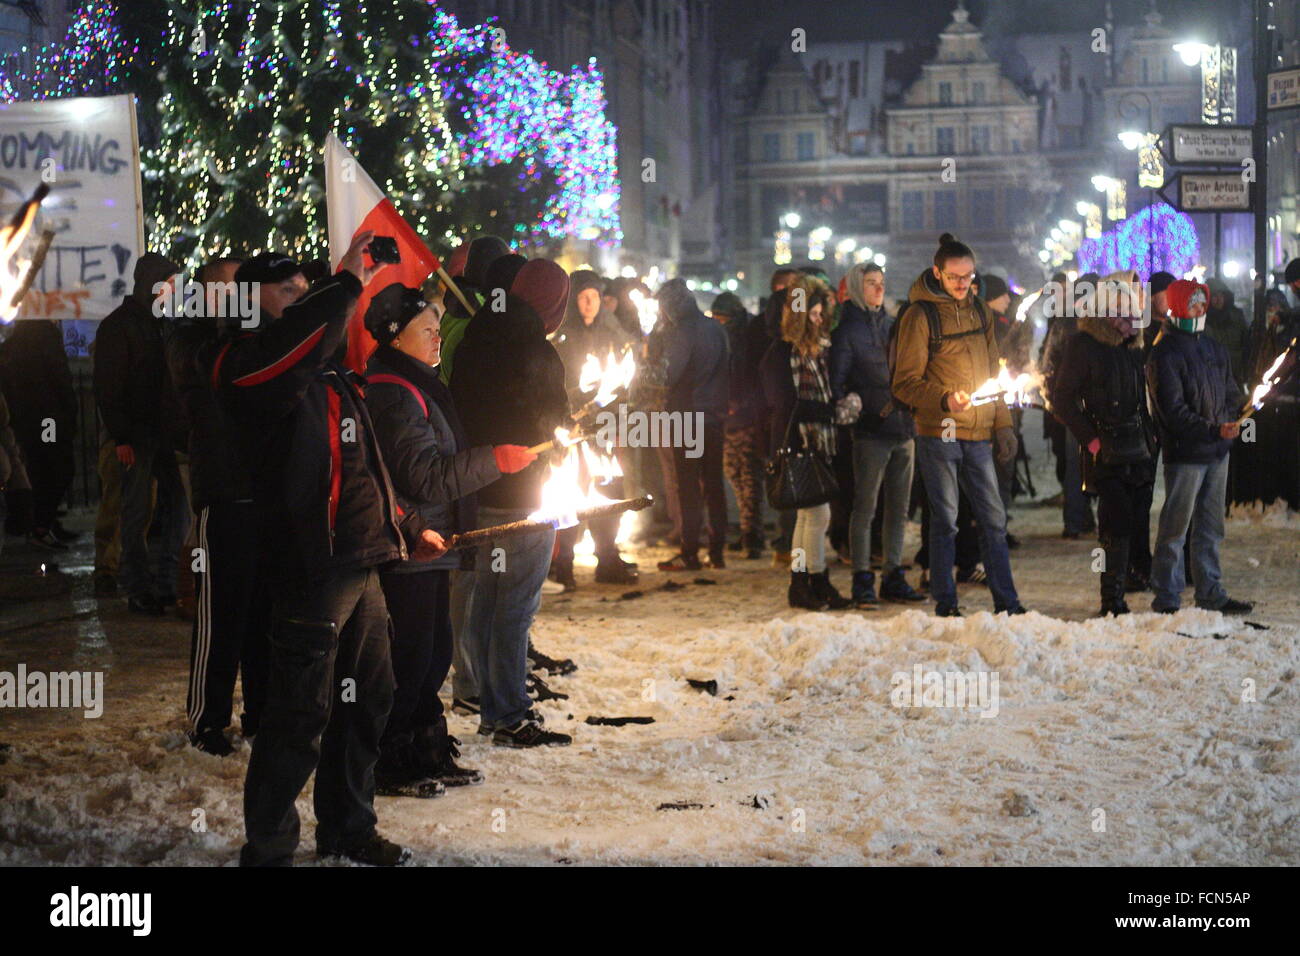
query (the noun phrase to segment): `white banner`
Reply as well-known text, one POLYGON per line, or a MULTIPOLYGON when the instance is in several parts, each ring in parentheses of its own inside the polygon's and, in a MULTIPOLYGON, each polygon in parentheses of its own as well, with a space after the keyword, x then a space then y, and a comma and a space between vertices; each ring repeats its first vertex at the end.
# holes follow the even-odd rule
MULTIPOLYGON (((42 269, 21 306, 18 317, 97 321, 109 314, 131 290, 133 267, 144 246, 139 158, 133 95, 0 103, 0 215, 6 221, 43 181, 51 189, 17 258, 27 260, 42 230, 53 229, 55 236, 42 269)), ((69 341, 69 348, 85 344, 69 341)))

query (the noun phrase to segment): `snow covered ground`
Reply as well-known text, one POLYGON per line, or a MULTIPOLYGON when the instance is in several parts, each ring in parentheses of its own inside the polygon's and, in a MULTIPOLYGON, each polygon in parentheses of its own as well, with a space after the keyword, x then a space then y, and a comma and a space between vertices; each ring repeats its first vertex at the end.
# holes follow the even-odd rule
MULTIPOLYGON (((1258 602, 1250 619, 1268 630, 1199 610, 1090 621, 1098 601, 1090 541, 1061 541, 1058 510, 1017 507, 1013 528, 1025 543, 1012 558, 1027 617, 993 616, 987 590, 963 588, 964 620, 938 620, 921 610, 885 605, 878 612, 796 613, 784 606, 785 577, 763 560, 679 578, 684 590, 659 591, 668 576, 647 570, 637 598, 620 599, 627 588, 596 586, 585 568, 575 596, 547 599, 533 636, 541 650, 577 660, 579 672, 550 682, 571 699, 544 706, 548 724, 575 735, 572 748, 522 752, 492 748, 466 718, 452 717, 468 765, 483 769, 487 783, 431 801, 380 799, 380 829, 413 848, 421 864, 916 864, 1295 865, 1300 862, 1300 649, 1300 521, 1276 510, 1231 519, 1223 562, 1232 594, 1258 602), (996 716, 968 707, 893 706, 895 674, 930 671, 997 674, 996 716), (614 727, 585 725, 585 716, 653 716, 654 724, 614 727), (717 697, 688 686, 687 678, 717 681, 717 697)), ((105 669, 107 704, 98 721, 63 710, 0 710, 0 817, 0 863, 230 865, 241 843, 241 786, 248 750, 221 762, 186 747, 182 722, 189 627, 173 621, 142 621, 88 596, 83 565, 70 596, 7 607, 0 616, 0 669, 105 669)), ((305 825, 301 862, 314 861, 310 788, 299 802, 305 825)), ((667 552, 635 553, 645 570, 667 552)), ((846 588, 847 568, 832 574, 846 588)))

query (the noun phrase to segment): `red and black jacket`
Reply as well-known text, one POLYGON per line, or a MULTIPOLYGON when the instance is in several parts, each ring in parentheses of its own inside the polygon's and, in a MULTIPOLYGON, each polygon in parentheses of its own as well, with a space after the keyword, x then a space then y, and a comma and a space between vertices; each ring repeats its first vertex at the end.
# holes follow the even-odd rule
POLYGON ((357 378, 332 359, 345 340, 348 321, 362 289, 359 281, 346 271, 318 282, 307 295, 261 331, 231 340, 213 363, 212 382, 240 429, 243 453, 252 470, 255 502, 261 519, 267 575, 276 582, 302 581, 334 572, 376 567, 407 558, 406 542, 414 543, 423 527, 418 512, 400 515, 357 378))

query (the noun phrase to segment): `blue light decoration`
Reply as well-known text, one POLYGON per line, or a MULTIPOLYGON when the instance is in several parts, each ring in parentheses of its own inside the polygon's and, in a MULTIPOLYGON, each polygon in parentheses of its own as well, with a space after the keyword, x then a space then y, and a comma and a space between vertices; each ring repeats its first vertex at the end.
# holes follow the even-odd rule
POLYGON ((491 20, 481 25, 461 26, 454 16, 438 8, 433 12, 434 64, 444 82, 444 95, 450 108, 459 108, 470 132, 456 138, 464 167, 493 166, 521 160, 523 184, 539 177, 543 167, 556 175, 557 187, 536 222, 515 224, 515 236, 526 244, 567 237, 594 241, 602 247, 622 242, 616 128, 605 118, 606 102, 602 75, 594 59, 568 73, 556 71, 527 54, 510 49, 491 20))
POLYGON ((1095 239, 1085 239, 1079 248, 1076 257, 1080 272, 1095 272, 1103 276, 1122 269, 1135 269, 1143 281, 1148 280, 1152 271, 1166 271, 1180 277, 1197 265, 1199 260, 1199 240, 1190 216, 1175 210, 1167 203, 1156 203, 1139 211, 1095 239))

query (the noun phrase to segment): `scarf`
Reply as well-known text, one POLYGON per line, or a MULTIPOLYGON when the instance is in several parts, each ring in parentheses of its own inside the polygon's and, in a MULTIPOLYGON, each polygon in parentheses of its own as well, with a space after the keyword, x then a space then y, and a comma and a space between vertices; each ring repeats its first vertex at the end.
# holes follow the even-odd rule
MULTIPOLYGON (((797 399, 831 404, 832 400, 827 363, 829 342, 823 339, 820 347, 816 353, 803 354, 792 348, 790 361, 797 399)), ((833 457, 835 450, 835 430, 832 424, 824 422, 802 422, 798 425, 800 437, 805 447, 829 459, 833 457)))

